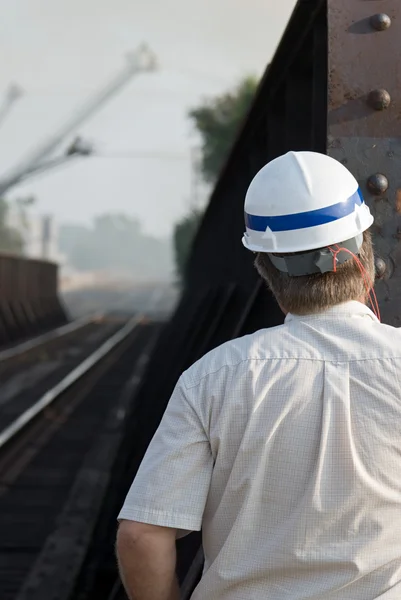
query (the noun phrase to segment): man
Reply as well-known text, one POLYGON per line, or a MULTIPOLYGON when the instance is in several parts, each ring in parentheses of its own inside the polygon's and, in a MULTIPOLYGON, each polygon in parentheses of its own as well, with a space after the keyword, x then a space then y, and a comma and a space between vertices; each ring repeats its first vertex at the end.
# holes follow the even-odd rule
POLYGON ((246 231, 242 243, 256 254, 256 266, 286 315, 285 324, 229 342, 209 353, 182 375, 121 512, 117 548, 122 577, 129 596, 136 600, 174 600, 179 597, 175 573, 175 538, 202 527, 206 566, 192 600, 399 600, 401 596, 401 332, 382 323, 366 305, 373 292, 374 260, 369 228, 373 221, 354 177, 341 164, 322 154, 303 152, 286 154, 265 166, 250 184, 245 203, 246 231))

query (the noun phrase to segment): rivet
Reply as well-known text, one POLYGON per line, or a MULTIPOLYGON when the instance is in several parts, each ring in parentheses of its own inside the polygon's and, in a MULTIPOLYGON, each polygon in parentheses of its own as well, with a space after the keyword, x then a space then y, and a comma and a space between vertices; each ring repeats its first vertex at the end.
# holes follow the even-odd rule
POLYGON ((372 27, 378 31, 383 31, 387 30, 391 27, 392 23, 391 19, 387 14, 383 13, 380 13, 373 15, 370 20, 372 27))
POLYGON ((378 111, 385 110, 390 106, 391 102, 391 96, 386 90, 382 89, 377 89, 372 91, 369 95, 368 100, 369 105, 374 109, 378 111))
POLYGON ((376 256, 375 261, 375 268, 376 278, 381 280, 384 276, 387 270, 387 265, 385 261, 381 258, 376 256))
POLYGON ((389 186, 389 182, 385 175, 378 173, 370 176, 367 182, 368 189, 373 195, 379 196, 383 194, 388 190, 389 186))

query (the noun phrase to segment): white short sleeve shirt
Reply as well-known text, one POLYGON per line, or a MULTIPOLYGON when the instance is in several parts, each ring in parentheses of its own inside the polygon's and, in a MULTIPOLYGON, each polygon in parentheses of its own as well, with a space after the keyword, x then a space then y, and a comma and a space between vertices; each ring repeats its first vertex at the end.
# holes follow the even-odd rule
POLYGON ((366 306, 352 301, 316 315, 286 317, 285 324, 231 341, 210 352, 182 375, 118 517, 192 532, 202 529, 205 565, 202 579, 193 595, 193 600, 401 600, 401 330, 380 323, 366 306))

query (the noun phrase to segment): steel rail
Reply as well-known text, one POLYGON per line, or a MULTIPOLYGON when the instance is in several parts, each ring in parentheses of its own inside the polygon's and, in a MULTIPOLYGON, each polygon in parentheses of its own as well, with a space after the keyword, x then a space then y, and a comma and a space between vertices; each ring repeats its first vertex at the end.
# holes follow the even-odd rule
POLYGON ((10 348, 0 351, 0 365, 12 359, 19 357, 48 343, 55 340, 60 339, 70 334, 75 332, 89 324, 97 321, 103 318, 104 314, 97 314, 80 318, 58 328, 52 330, 28 340, 10 348))
POLYGON ((0 433, 0 450, 21 432, 28 425, 67 390, 87 373, 131 334, 136 327, 142 320, 143 316, 137 316, 129 320, 127 324, 105 342, 94 352, 75 368, 57 384, 49 390, 27 410, 25 411, 0 433))

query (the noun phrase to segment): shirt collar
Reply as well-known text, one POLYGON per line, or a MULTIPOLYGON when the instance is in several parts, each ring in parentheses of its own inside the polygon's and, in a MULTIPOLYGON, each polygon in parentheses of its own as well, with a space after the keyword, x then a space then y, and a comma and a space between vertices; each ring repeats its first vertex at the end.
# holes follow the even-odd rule
POLYGON ((368 317, 377 323, 379 321, 372 311, 365 305, 356 301, 352 301, 344 303, 329 308, 324 311, 307 315, 296 315, 289 313, 285 319, 285 323, 298 320, 298 321, 302 321, 320 319, 329 317, 333 318, 354 317, 368 317))

